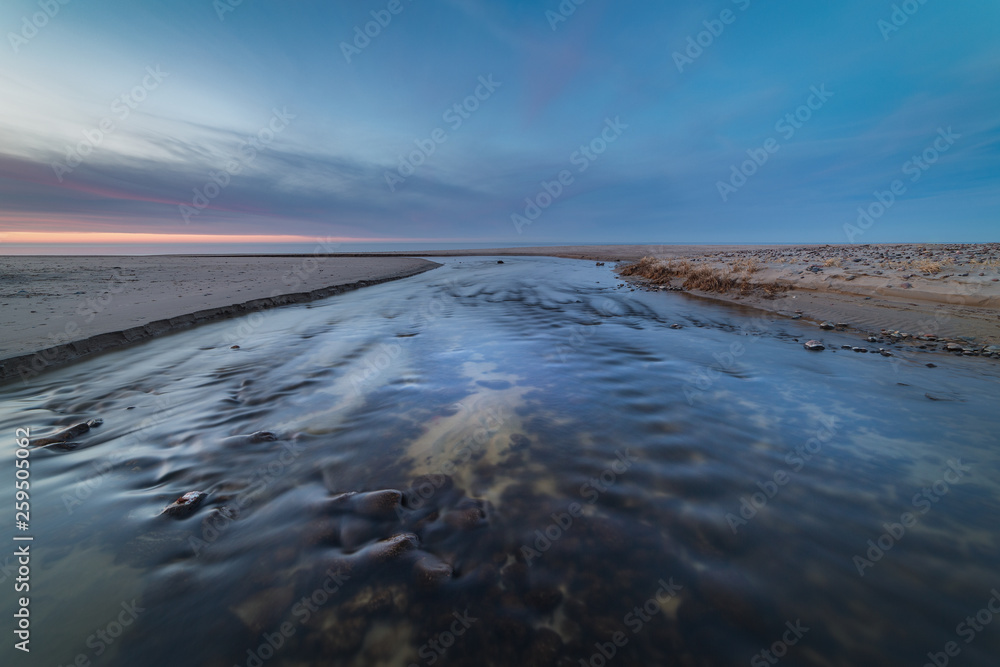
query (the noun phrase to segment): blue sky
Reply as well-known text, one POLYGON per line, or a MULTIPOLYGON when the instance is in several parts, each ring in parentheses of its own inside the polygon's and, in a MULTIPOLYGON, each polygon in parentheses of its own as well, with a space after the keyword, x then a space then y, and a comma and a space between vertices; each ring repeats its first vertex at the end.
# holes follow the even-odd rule
POLYGON ((0 12, 0 242, 6 232, 152 232, 164 234, 279 235, 513 243, 554 242, 845 242, 997 240, 1000 165, 1000 6, 994 0, 889 2, 846 0, 837 3, 744 1, 680 2, 413 0, 342 2, 230 0, 40 0, 5 0, 0 12), (880 214, 857 233, 858 207, 880 214), (898 182, 890 205, 871 207, 898 182))

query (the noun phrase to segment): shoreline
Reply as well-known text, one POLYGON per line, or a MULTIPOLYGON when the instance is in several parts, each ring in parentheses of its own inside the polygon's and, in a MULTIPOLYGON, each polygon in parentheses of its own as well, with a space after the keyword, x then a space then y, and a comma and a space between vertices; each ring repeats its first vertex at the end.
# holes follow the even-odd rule
POLYGON ((871 342, 908 342, 930 351, 938 345, 961 345, 964 349, 948 351, 975 356, 996 356, 1000 338, 1000 244, 882 244, 863 246, 782 246, 729 249, 659 256, 635 276, 618 275, 623 282, 641 289, 679 291, 701 298, 756 308, 773 314, 856 331, 871 342), (737 286, 720 292, 702 288, 692 276, 711 273, 731 280, 737 286))
MULTIPOLYGON (((411 277, 439 267, 438 263, 416 259, 388 272, 382 267, 378 276, 359 280, 342 281, 305 291, 278 293, 241 302, 223 304, 144 322, 127 328, 116 328, 51 346, 0 359, 0 385, 19 379, 26 383, 41 373, 104 352, 203 324, 242 316, 287 305, 304 303, 375 285, 411 277)), ((312 257, 298 254, 297 258, 312 257)))
MULTIPOLYGON (((0 294, 8 321, 0 322, 0 340, 21 335, 22 341, 2 340, 8 349, 0 350, 0 384, 20 376, 25 381, 48 369, 105 351, 204 323, 242 316, 253 312, 316 299, 403 278, 441 266, 420 258, 546 256, 620 264, 616 269, 647 256, 661 261, 690 261, 694 266, 726 269, 735 262, 755 261, 752 280, 782 287, 777 294, 714 292, 677 286, 676 281, 650 281, 636 276, 622 277, 622 288, 680 291, 694 297, 759 309, 774 315, 817 323, 836 323, 838 330, 856 330, 862 337, 880 337, 880 342, 907 342, 934 350, 939 343, 959 342, 980 350, 1000 344, 1000 244, 745 245, 694 246, 570 246, 367 253, 253 254, 253 255, 158 255, 158 256, 0 256, 0 267, 34 263, 56 273, 38 278, 56 294, 22 290, 14 294, 0 294), (69 320, 65 329, 99 313, 104 326, 39 349, 36 345, 45 335, 28 333, 31 328, 52 327, 69 320), (69 287, 107 289, 109 268, 117 270, 111 276, 123 282, 103 291, 102 299, 115 300, 114 308, 67 315, 87 291, 69 293, 69 287), (253 293, 278 285, 278 274, 290 266, 298 268, 302 290, 258 296, 253 293), (63 314, 46 317, 31 309, 54 297, 63 314), (171 305, 154 306, 144 299, 166 296, 182 298, 171 305), (90 284, 73 267, 96 264, 90 284), (237 302, 235 292, 246 290, 257 297, 237 302), (21 325, 28 313, 37 315, 35 327, 21 325), (934 262, 934 266, 920 264, 928 271, 913 273, 914 262, 934 262), (312 260, 324 270, 300 269, 312 260), (7 305, 25 292, 25 304, 7 305), (186 275, 200 267, 209 273, 186 275), (968 270, 968 261, 985 270, 968 270)), ((0 276, 15 285, 42 289, 23 276, 0 276)), ((280 276, 287 285, 288 270, 280 276)))

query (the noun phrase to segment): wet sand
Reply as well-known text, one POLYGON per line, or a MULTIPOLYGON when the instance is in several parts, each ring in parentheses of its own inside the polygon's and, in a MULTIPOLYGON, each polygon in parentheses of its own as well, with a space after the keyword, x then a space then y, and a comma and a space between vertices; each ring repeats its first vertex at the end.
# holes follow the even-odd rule
POLYGON ((840 323, 869 334, 900 332, 933 336, 942 339, 968 339, 980 347, 1000 344, 1000 244, 954 244, 940 245, 902 244, 878 245, 719 247, 666 247, 648 255, 668 260, 685 260, 724 270, 739 262, 753 262, 756 268, 750 277, 754 283, 777 285, 786 290, 772 297, 761 294, 718 293, 690 290, 693 295, 736 303, 806 320, 840 323))
MULTIPOLYGON (((261 309, 329 296, 345 290, 409 276, 437 265, 403 252, 329 255, 152 256, 140 257, 63 257, 13 256, 0 258, 0 380, 16 376, 20 368, 30 374, 84 356, 213 319, 238 316, 261 309)), ((779 284, 788 290, 775 296, 708 293, 689 289, 693 296, 737 303, 796 318, 841 323, 866 334, 929 334, 942 339, 971 338, 979 348, 1000 344, 1000 244, 795 245, 791 246, 600 245, 425 251, 419 257, 476 256, 550 256, 608 262, 628 262, 649 256, 667 260, 685 260, 722 269, 747 258, 756 261, 755 282, 779 284)))
POLYGON ((814 322, 833 321, 867 333, 878 334, 882 331, 931 334, 941 338, 970 337, 983 346, 1000 344, 1000 243, 978 244, 767 245, 631 245, 557 246, 484 250, 422 252, 421 257, 493 255, 498 256, 549 256, 609 262, 632 262, 648 256, 668 260, 687 260, 722 269, 741 259, 755 258, 760 268, 753 276, 755 282, 780 284, 789 290, 772 298, 759 295, 723 294, 692 290, 688 294, 748 306, 788 316, 798 315, 814 322))
POLYGON ((339 257, 303 255, 291 257, 215 256, 170 256, 130 257, 102 256, 0 256, 0 380, 16 377, 27 379, 48 367, 64 364, 88 355, 208 321, 238 316, 281 305, 322 298, 353 289, 410 276, 439 266, 432 262, 410 257, 339 257))

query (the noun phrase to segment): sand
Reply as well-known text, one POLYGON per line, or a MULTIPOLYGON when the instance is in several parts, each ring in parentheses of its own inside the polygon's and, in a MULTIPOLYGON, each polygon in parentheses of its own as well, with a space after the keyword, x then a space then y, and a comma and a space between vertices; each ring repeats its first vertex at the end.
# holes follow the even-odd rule
POLYGON ((0 380, 16 377, 29 378, 48 367, 64 364, 88 355, 208 321, 243 315, 258 310, 330 296, 347 290, 410 276, 437 267, 437 263, 410 257, 341 257, 319 256, 274 257, 232 256, 170 256, 130 257, 102 256, 0 256, 0 380))
POLYGON ((729 268, 736 262, 753 258, 759 267, 751 276, 753 282, 776 284, 790 289, 772 298, 760 294, 742 295, 735 293, 722 294, 690 291, 693 295, 736 303, 817 322, 832 321, 869 334, 878 334, 885 330, 955 339, 968 337, 981 346, 1000 344, 1000 244, 905 244, 897 245, 872 245, 802 246, 669 248, 650 254, 667 259, 684 259, 720 269, 729 268))
MULTIPOLYGON (((438 265, 403 252, 349 255, 165 256, 127 257, 96 256, 0 257, 0 380, 34 372, 91 354, 206 321, 242 315, 255 310, 329 296, 345 290, 413 275, 438 265)), ((550 256, 608 262, 637 260, 645 256, 687 260, 721 268, 752 257, 759 264, 751 279, 784 286, 790 289, 772 298, 759 294, 687 292, 687 296, 733 302, 806 321, 843 323, 863 334, 899 331, 948 339, 970 338, 980 347, 1000 344, 1000 244, 899 244, 889 245, 738 246, 647 245, 562 246, 435 251, 421 252, 420 257, 467 256, 550 256)), ((636 280, 641 289, 661 289, 636 280)), ((635 284, 623 284, 622 289, 635 289, 635 284)))
POLYGON ((723 269, 739 259, 754 257, 761 267, 753 276, 754 281, 779 283, 791 289, 773 299, 758 295, 721 294, 690 290, 687 295, 739 304, 818 323, 828 321, 847 324, 861 333, 880 334, 882 330, 931 334, 943 338, 972 338, 980 346, 1000 344, 1000 243, 979 244, 764 245, 631 245, 557 246, 482 250, 423 252, 422 257, 490 255, 551 256, 609 262, 634 261, 649 256, 666 259, 686 259, 723 269), (820 271, 809 271, 812 266, 822 267, 820 271))

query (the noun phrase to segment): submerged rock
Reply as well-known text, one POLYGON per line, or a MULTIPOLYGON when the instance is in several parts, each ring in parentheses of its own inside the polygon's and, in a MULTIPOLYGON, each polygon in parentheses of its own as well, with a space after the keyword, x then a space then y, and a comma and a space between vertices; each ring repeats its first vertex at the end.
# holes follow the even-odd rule
POLYGON ((375 562, 385 562, 398 559, 409 552, 416 550, 419 546, 419 540, 418 536, 412 533, 400 533, 389 538, 378 542, 365 549, 365 554, 375 562))
POLYGON ((418 559, 414 566, 414 575, 417 585, 423 588, 430 589, 436 588, 450 580, 453 575, 453 570, 452 566, 432 554, 428 554, 418 559))
POLYGON ((403 499, 403 495, 400 491, 393 489, 382 490, 355 494, 351 499, 355 512, 368 516, 379 518, 395 517, 403 499))

